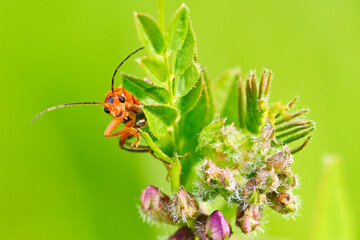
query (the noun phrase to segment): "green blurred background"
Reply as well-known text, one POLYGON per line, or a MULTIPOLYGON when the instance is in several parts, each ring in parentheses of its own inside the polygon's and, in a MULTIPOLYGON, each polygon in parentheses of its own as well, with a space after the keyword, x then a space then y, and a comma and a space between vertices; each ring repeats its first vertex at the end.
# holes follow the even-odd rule
MULTIPOLYGON (((73 0, 53 1, 37 0, 29 1, 21 0, 17 1, 1 0, 0 5, 1 34, 0 63, 1 94, 0 145, 0 239, 10 240, 37 239, 155 239, 172 231, 143 223, 138 213, 137 201, 142 190, 149 183, 169 190, 162 164, 145 154, 131 154, 118 149, 117 140, 103 137, 103 132, 111 119, 98 105, 69 108, 50 113, 30 126, 29 121, 42 109, 58 104, 77 101, 101 101, 110 87, 110 80, 115 67, 127 54, 140 46, 133 20, 133 11, 149 13, 157 17, 157 1, 73 0)), ((255 68, 259 72, 265 67, 274 70, 275 76, 272 87, 272 100, 286 102, 296 95, 301 96, 299 107, 305 106, 311 109, 309 117, 317 122, 317 130, 310 145, 296 156, 294 170, 301 177, 301 188, 295 191, 301 198, 302 207, 296 220, 283 218, 267 210, 263 227, 266 232, 257 234, 258 239, 307 239, 316 226, 314 220, 318 206, 316 201, 322 172, 322 156, 327 153, 340 153, 344 160, 343 168, 347 202, 334 204, 334 213, 342 203, 349 211, 348 220, 358 227, 360 222, 360 160, 358 156, 360 141, 359 81, 360 57, 360 2, 356 0, 232 0, 212 1, 189 0, 184 2, 189 6, 198 44, 199 61, 207 66, 213 79, 228 67, 240 66, 245 73, 255 68)), ((182 1, 165 1, 165 14, 167 22, 182 1)), ((128 62, 122 70, 140 77, 145 76, 133 60, 128 62)), ((337 230, 335 224, 329 231, 337 230)))

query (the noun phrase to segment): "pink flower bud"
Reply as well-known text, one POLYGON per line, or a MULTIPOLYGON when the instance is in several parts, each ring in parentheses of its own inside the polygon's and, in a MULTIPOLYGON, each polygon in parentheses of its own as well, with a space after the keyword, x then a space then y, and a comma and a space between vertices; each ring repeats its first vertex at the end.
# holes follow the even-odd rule
POLYGON ((142 213, 143 213, 149 217, 160 222, 172 223, 172 220, 171 215, 167 208, 167 205, 169 201, 170 200, 168 196, 163 193, 157 188, 153 186, 149 185, 143 191, 141 195, 141 209, 142 213))
POLYGON ((255 230, 259 227, 261 220, 262 212, 262 208, 261 206, 241 205, 238 208, 236 218, 236 224, 242 231, 243 232, 247 234, 255 230))
MULTIPOLYGON (((230 225, 228 221, 219 210, 213 212, 207 220, 202 227, 202 231, 197 231, 198 237, 202 240, 222 240, 229 239, 232 233, 230 225)), ((200 223, 201 225, 201 221, 199 221, 200 223)))
POLYGON ((171 236, 167 239, 170 240, 194 240, 195 238, 195 237, 192 231, 192 230, 188 227, 185 226, 181 228, 171 236))
POLYGON ((172 213, 173 218, 175 222, 181 222, 179 221, 187 222, 187 219, 191 219, 197 217, 199 213, 199 206, 197 202, 194 198, 192 194, 187 192, 181 187, 171 200, 170 203, 169 207, 172 213))
POLYGON ((282 214, 287 214, 293 212, 295 212, 297 209, 296 199, 295 196, 288 192, 276 193, 278 192, 272 192, 268 194, 267 193, 268 204, 271 208, 278 212, 282 214))

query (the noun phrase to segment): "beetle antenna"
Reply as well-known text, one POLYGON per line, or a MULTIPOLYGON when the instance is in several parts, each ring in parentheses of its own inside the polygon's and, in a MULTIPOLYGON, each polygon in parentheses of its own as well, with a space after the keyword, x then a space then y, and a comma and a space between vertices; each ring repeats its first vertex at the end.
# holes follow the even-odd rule
POLYGON ((32 124, 36 119, 47 112, 57 109, 69 106, 80 105, 104 105, 104 103, 100 102, 83 102, 79 103, 71 103, 63 104, 51 107, 43 111, 34 117, 30 123, 32 124))
POLYGON ((115 70, 115 71, 112 78, 112 83, 111 88, 113 94, 114 91, 114 80, 118 70, 123 64, 126 60, 127 60, 133 55, 139 51, 143 49, 144 49, 144 47, 140 47, 142 48, 139 48, 127 56, 119 65, 115 70))

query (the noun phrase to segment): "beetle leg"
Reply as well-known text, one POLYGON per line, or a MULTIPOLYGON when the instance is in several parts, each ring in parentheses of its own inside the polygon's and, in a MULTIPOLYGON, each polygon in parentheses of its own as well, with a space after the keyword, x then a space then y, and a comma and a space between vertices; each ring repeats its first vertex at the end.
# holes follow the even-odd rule
POLYGON ((124 145, 126 141, 129 137, 135 136, 137 139, 137 141, 131 144, 130 147, 133 148, 134 144, 137 148, 139 146, 140 140, 140 135, 137 129, 133 127, 135 124, 135 118, 134 118, 129 121, 125 123, 125 125, 124 129, 127 128, 128 130, 127 132, 121 135, 119 144, 121 148, 124 148, 124 145))
POLYGON ((137 141, 135 143, 131 144, 131 149, 134 145, 137 146, 138 146, 140 142, 140 135, 137 129, 133 127, 134 123, 134 120, 132 120, 126 123, 124 128, 114 133, 112 133, 116 128, 123 120, 122 118, 116 118, 112 120, 106 129, 104 135, 107 137, 111 137, 122 136, 120 139, 121 142, 119 143, 123 145, 122 141, 124 141, 124 143, 129 136, 133 136, 137 137, 137 141))

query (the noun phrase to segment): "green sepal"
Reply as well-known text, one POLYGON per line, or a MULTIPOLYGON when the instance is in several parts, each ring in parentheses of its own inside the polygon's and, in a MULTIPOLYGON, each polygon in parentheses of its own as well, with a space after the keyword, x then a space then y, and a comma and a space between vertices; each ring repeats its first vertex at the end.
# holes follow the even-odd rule
POLYGON ((173 163, 171 169, 171 188, 173 192, 175 192, 179 190, 181 183, 180 179, 181 175, 181 171, 182 167, 180 162, 177 156, 176 156, 173 161, 173 163))

